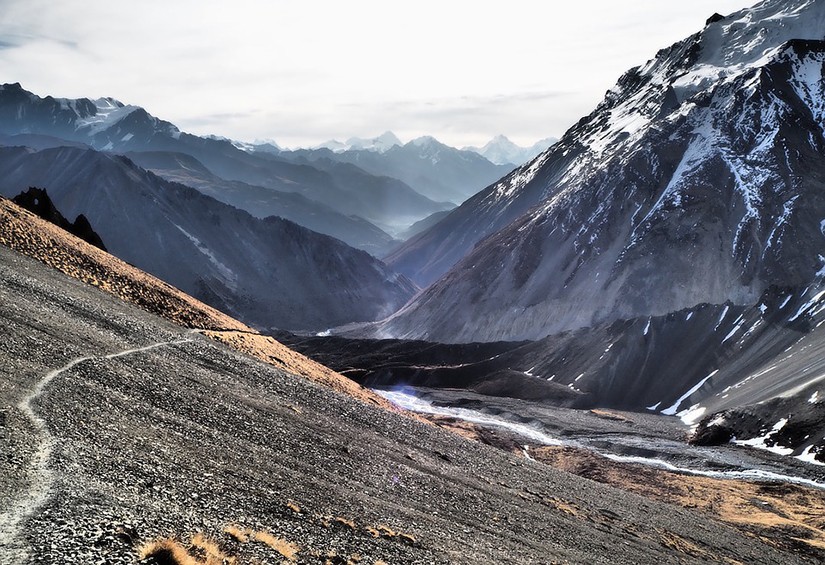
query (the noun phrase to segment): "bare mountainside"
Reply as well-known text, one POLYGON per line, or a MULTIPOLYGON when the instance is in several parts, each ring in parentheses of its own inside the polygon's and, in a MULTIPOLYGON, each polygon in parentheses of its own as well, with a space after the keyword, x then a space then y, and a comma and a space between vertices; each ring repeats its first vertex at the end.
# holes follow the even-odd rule
POLYGON ((625 73, 591 114, 581 119, 548 151, 476 196, 387 258, 388 264, 422 284, 439 279, 381 327, 384 336, 454 342, 536 339, 555 333, 617 320, 663 315, 704 303, 754 305, 770 286, 821 287, 825 246, 821 222, 825 215, 822 130, 825 123, 823 82, 825 3, 807 0, 768 0, 725 17, 712 18, 703 30, 657 53, 649 62, 625 73))
POLYGON ((51 562, 133 563, 140 550, 158 553, 152 542, 171 537, 193 552, 230 555, 245 563, 264 560, 322 563, 333 558, 368 563, 613 563, 704 562, 703 556, 753 563, 805 563, 806 557, 771 547, 701 515, 600 485, 450 434, 285 373, 134 307, 2 246, 0 250, 0 315, 6 336, 0 348, 3 443, 5 453, 0 474, 0 561, 7 563, 51 562))

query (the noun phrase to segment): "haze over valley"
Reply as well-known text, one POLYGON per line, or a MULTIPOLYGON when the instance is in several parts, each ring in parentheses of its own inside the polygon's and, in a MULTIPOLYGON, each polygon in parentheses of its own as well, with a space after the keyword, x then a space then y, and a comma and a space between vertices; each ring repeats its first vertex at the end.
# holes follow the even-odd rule
MULTIPOLYGON (((129 23, 101 4, 87 22, 62 8, 40 14, 14 0, 5 8, 17 23, 0 22, 0 310, 5 337, 0 349, 0 563, 394 563, 816 563, 825 560, 825 157, 825 3, 816 0, 708 1, 626 7, 590 0, 591 19, 574 25, 563 8, 544 7, 548 30, 538 37, 506 25, 524 5, 501 8, 500 22, 482 5, 450 35, 442 26, 468 11, 423 17, 425 6, 399 8, 430 37, 414 55, 395 14, 374 5, 379 31, 355 22, 348 44, 328 22, 342 7, 315 5, 319 44, 281 43, 308 24, 306 9, 252 3, 241 7, 284 33, 274 39, 253 23, 204 5, 200 29, 167 6, 154 29, 141 9, 129 23), (125 37, 156 38, 143 55, 167 51, 145 76, 170 97, 169 106, 126 76, 142 60, 123 53, 114 67, 111 30, 88 24, 110 22, 125 37), (232 74, 208 33, 225 28, 227 54, 250 46, 232 74), (394 47, 351 52, 367 31, 381 37, 396 32, 394 47), (111 70, 110 93, 79 71, 92 61, 111 70), (192 89, 159 69, 192 62, 192 89), (50 82, 24 63, 45 57, 56 70, 50 82), (212 84, 203 70, 215 65, 234 79, 212 84), (486 30, 484 47, 458 49, 486 30), (162 33, 172 21, 180 25, 180 37, 162 33), (198 60, 180 42, 203 46, 198 60), (444 54, 422 65, 434 45, 444 54), (188 110, 170 100, 186 92, 188 110)), ((364 7, 348 7, 353 23, 364 7)))

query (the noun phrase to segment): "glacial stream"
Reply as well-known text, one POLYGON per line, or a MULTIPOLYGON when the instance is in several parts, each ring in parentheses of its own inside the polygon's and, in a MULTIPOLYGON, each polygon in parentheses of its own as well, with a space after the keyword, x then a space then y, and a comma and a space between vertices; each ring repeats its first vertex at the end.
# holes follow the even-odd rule
POLYGON ((537 444, 548 446, 566 446, 585 449, 614 461, 651 466, 673 472, 723 479, 735 479, 791 483, 825 490, 825 482, 788 474, 769 469, 772 465, 767 462, 763 464, 756 453, 753 457, 745 457, 728 449, 695 447, 663 438, 661 442, 647 438, 629 435, 621 437, 611 436, 611 443, 598 438, 589 439, 580 437, 575 439, 555 437, 547 433, 538 422, 524 423, 509 420, 503 416, 472 409, 437 405, 426 399, 411 393, 412 389, 396 390, 381 390, 374 391, 401 408, 418 413, 455 418, 482 426, 506 430, 537 444), (660 454, 673 456, 671 461, 662 458, 618 453, 630 449, 641 451, 655 451, 660 454), (619 449, 611 450, 606 445, 614 442, 619 449), (700 468, 703 466, 720 467, 725 469, 700 468))

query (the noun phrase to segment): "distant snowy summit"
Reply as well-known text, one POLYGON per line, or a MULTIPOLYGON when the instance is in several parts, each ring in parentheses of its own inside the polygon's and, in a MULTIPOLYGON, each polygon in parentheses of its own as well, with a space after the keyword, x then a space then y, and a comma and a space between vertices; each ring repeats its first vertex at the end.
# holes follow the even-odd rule
POLYGON ((559 140, 556 138, 550 137, 540 140, 529 147, 522 147, 516 144, 503 135, 497 135, 481 148, 469 146, 462 149, 466 150, 476 152, 495 164, 500 165, 510 164, 515 165, 521 165, 533 159, 559 140))
POLYGON ((404 144, 400 140, 392 131, 388 131, 374 138, 366 138, 352 137, 343 142, 333 139, 312 148, 315 149, 320 149, 324 148, 332 150, 334 152, 341 152, 349 150, 368 150, 383 153, 395 146, 400 146, 404 144))

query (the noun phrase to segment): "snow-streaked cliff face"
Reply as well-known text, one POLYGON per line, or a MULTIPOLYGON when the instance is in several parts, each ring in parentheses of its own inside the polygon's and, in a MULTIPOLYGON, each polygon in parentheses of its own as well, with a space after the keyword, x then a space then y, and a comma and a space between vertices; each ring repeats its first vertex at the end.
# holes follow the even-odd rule
POLYGON ((41 97, 23 89, 19 83, 0 85, 0 132, 8 134, 30 133, 53 136, 72 141, 80 142, 101 150, 119 150, 138 141, 145 141, 157 135, 164 135, 175 139, 180 136, 180 131, 173 125, 153 117, 137 106, 124 104, 112 98, 100 98, 96 100, 56 98, 49 96, 41 97))
MULTIPOLYGON (((570 129, 558 144, 467 203, 417 240, 418 247, 463 252, 457 265, 382 328, 387 335, 453 341, 534 338, 611 319, 658 315, 705 302, 751 304, 768 285, 799 286, 818 281, 825 273, 825 239, 819 225, 825 217, 823 111, 823 65, 825 58, 825 2, 769 1, 708 24, 703 31, 659 52, 650 62, 625 74, 593 113, 570 129)), ((407 256, 391 260, 391 264, 415 263, 412 245, 407 256)), ((439 257, 426 257, 432 265, 439 257)))

